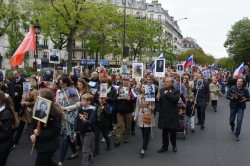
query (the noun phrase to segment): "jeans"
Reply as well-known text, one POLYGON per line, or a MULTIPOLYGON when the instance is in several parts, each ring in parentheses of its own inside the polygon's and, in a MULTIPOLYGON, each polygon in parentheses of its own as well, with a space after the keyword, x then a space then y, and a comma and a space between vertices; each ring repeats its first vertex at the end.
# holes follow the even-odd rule
POLYGON ((107 147, 110 147, 110 140, 108 136, 109 130, 109 128, 102 127, 100 126, 96 126, 95 135, 95 153, 99 153, 100 142, 100 138, 101 132, 106 141, 107 147))
POLYGON ((235 125, 235 119, 237 114, 237 124, 236 129, 234 133, 237 137, 239 136, 241 131, 241 127, 244 115, 244 110, 241 108, 230 108, 230 116, 229 120, 231 127, 233 127, 234 129, 235 125))
POLYGON ((71 142, 70 136, 68 135, 63 135, 61 143, 61 150, 60 155, 59 162, 63 162, 67 153, 68 145, 70 145, 71 149, 73 154, 77 153, 77 150, 74 142, 71 142))

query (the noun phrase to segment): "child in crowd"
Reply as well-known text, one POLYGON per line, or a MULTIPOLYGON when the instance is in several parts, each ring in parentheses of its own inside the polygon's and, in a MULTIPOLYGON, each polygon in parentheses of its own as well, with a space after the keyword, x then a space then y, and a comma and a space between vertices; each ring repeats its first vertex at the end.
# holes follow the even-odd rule
POLYGON ((185 123, 187 127, 189 123, 190 124, 191 132, 193 133, 195 132, 194 123, 194 118, 195 114, 194 107, 194 97, 193 95, 189 95, 188 98, 188 100, 186 106, 186 121, 185 123))
POLYGON ((96 122, 95 113, 95 107, 91 105, 90 104, 93 99, 93 97, 91 94, 87 93, 81 96, 81 104, 82 108, 79 109, 78 114, 76 118, 75 131, 74 138, 76 141, 77 135, 77 133, 80 133, 82 139, 83 145, 82 153, 83 157, 82 162, 82 166, 88 165, 90 164, 93 157, 93 153, 92 152, 94 148, 95 127, 95 120, 96 122))
POLYGON ((105 98, 101 97, 99 97, 99 103, 97 106, 95 114, 96 120, 95 137, 95 155, 98 155, 99 153, 100 133, 101 135, 101 132, 106 141, 107 147, 106 146, 106 151, 110 151, 110 140, 108 136, 110 124, 110 117, 111 113, 109 104, 106 103, 105 98))

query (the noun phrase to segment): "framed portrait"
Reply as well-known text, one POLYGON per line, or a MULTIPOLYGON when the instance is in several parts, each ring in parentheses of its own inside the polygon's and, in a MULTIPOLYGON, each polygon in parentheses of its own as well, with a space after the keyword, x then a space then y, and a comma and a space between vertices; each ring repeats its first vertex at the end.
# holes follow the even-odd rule
POLYGON ((34 107, 33 110, 33 114, 32 118, 33 118, 44 123, 47 123, 52 102, 46 99, 39 96, 38 96, 34 107))
POLYGON ((177 74, 182 75, 180 74, 184 74, 184 65, 182 64, 177 64, 177 71, 176 69, 177 74))
POLYGON ((153 85, 145 85, 145 101, 155 101, 155 86, 153 85))
POLYGON ((198 79, 196 85, 196 89, 202 89, 203 83, 203 79, 198 79))
POLYGON ((63 67, 63 73, 67 74, 67 67, 63 67))
POLYGON ((56 96, 56 101, 59 105, 64 107, 69 106, 68 100, 67 100, 65 92, 62 90, 58 92, 56 96))
POLYGON ((107 96, 107 87, 108 87, 107 83, 101 83, 100 86, 100 97, 102 97, 106 98, 107 96))
POLYGON ((71 87, 68 87, 64 90, 66 98, 67 98, 69 105, 73 105, 78 102, 80 102, 80 98, 79 94, 77 90, 74 86, 69 86, 71 87))
POLYGON ((165 59, 156 59, 155 62, 155 77, 165 77, 165 59))
POLYGON ((49 54, 49 63, 56 64, 60 64, 60 50, 58 49, 52 49, 52 50, 49 54))
POLYGON ((129 91, 128 87, 122 87, 119 91, 119 97, 126 98, 130 97, 129 96, 129 91))
POLYGON ((53 78, 54 70, 53 68, 45 68, 44 71, 42 78, 41 82, 42 81, 53 82, 53 78))
POLYGON ((29 82, 23 82, 23 93, 28 94, 30 91, 31 87, 31 83, 29 82))
POLYGON ((200 69, 199 68, 198 66, 192 66, 192 74, 198 74, 200 69))
POLYGON ((127 65, 123 65, 120 69, 120 73, 122 76, 127 75, 127 65))
POLYGON ((41 70, 41 59, 37 59, 36 62, 37 60, 37 71, 40 72, 41 70))
POLYGON ((82 66, 74 66, 76 67, 72 67, 72 71, 76 77, 77 76, 79 78, 80 78, 82 71, 82 66))
POLYGON ((132 66, 132 78, 143 78, 143 63, 133 63, 132 66))

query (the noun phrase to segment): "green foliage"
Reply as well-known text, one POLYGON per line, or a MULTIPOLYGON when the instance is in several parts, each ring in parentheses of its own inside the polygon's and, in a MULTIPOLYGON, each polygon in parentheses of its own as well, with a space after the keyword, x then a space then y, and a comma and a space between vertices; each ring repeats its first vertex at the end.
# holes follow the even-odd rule
POLYGON ((198 64, 203 66, 206 65, 213 64, 215 61, 214 57, 211 55, 206 55, 202 49, 191 49, 193 50, 188 50, 182 54, 177 56, 176 57, 178 61, 184 61, 188 59, 191 55, 193 55, 195 64, 198 64))
POLYGON ((234 60, 233 57, 222 57, 224 58, 220 58, 217 63, 221 66, 219 67, 225 68, 231 70, 235 69, 235 65, 236 65, 234 60))
POLYGON ((241 64, 243 62, 249 61, 250 59, 250 21, 248 18, 244 18, 240 20, 233 25, 227 35, 227 39, 224 44, 224 47, 228 49, 227 50, 229 54, 229 56, 232 56, 237 65, 241 64))

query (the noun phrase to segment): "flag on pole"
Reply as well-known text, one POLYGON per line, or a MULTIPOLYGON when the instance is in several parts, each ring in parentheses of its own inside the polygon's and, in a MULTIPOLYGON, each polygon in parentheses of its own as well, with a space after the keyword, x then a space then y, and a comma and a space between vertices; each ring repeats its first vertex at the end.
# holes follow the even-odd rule
POLYGON ((19 46, 15 53, 14 54, 11 58, 9 62, 12 67, 14 67, 22 64, 23 62, 24 57, 26 52, 29 51, 35 51, 36 49, 36 44, 34 31, 34 27, 31 27, 30 30, 27 35, 19 46))
MULTIPOLYGON (((155 63, 151 66, 150 70, 153 71, 154 71, 155 67, 155 63)), ((163 55, 162 54, 157 58, 160 59, 165 59, 163 55)))
POLYGON ((234 76, 238 75, 237 76, 239 77, 242 73, 244 69, 244 61, 234 72, 234 76))
POLYGON ((184 65, 184 69, 186 69, 188 67, 193 65, 193 55, 191 55, 187 61, 186 61, 184 65))

